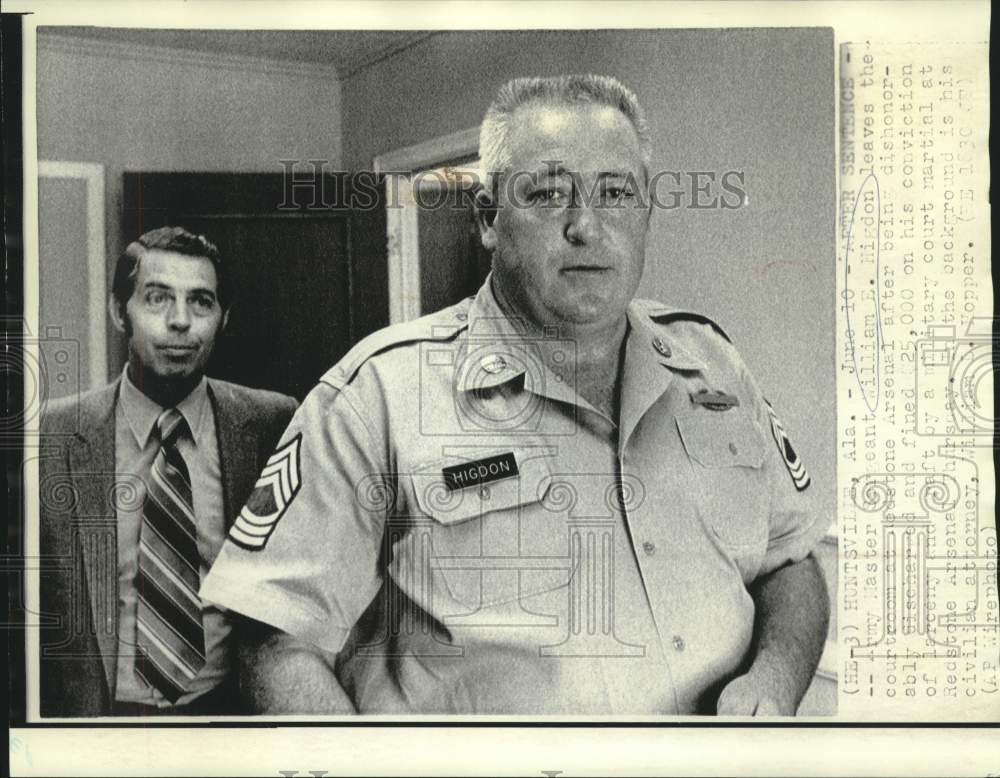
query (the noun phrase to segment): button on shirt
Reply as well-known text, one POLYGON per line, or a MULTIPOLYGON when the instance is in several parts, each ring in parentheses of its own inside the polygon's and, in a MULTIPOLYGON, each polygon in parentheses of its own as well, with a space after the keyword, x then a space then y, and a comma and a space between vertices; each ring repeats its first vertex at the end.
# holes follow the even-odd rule
POLYGON ((719 682, 736 674, 749 651, 755 613, 747 584, 788 561, 802 559, 823 534, 827 521, 814 516, 808 492, 796 491, 769 431, 764 402, 735 351, 710 325, 686 321, 658 325, 659 305, 639 300, 631 304, 618 424, 596 410, 575 391, 575 345, 554 331, 533 339, 499 310, 488 281, 473 301, 379 332, 359 344, 306 398, 278 447, 296 446, 302 486, 283 509, 255 520, 270 527, 263 547, 226 542, 201 595, 335 653, 339 680, 361 713, 491 713, 684 714, 712 709, 719 682), (719 412, 692 402, 691 395, 706 389, 736 394, 741 404, 719 412))
MULTIPOLYGON (((138 548, 143 506, 146 496, 145 484, 160 444, 155 428, 156 419, 164 409, 140 391, 130 380, 126 370, 121 382, 116 411, 116 495, 119 613, 119 639, 116 699, 123 702, 137 702, 164 707, 171 705, 158 691, 145 685, 135 673, 137 595, 135 581, 138 568, 138 548)), ((177 405, 192 434, 179 436, 177 445, 191 476, 201 575, 206 575, 225 538, 225 528, 220 465, 214 415, 207 391, 205 378, 177 405)), ((203 609, 207 662, 184 696, 178 699, 177 705, 186 705, 224 680, 230 666, 229 636, 232 627, 224 610, 207 604, 203 609)))

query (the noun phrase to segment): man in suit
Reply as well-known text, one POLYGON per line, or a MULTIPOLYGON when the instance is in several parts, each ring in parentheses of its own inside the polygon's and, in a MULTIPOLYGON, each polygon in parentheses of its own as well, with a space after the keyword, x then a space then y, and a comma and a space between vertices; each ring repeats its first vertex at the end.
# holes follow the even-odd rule
POLYGON ((198 595, 201 577, 207 573, 239 508, 244 504, 297 403, 291 397, 206 378, 205 368, 229 315, 230 281, 215 245, 176 226, 149 231, 129 245, 117 262, 109 308, 114 325, 128 338, 128 361, 122 376, 110 385, 50 404, 42 420, 44 454, 40 466, 40 549, 44 561, 41 582, 41 712, 43 716, 198 715, 240 713, 232 672, 233 623, 227 610, 202 603, 198 595))

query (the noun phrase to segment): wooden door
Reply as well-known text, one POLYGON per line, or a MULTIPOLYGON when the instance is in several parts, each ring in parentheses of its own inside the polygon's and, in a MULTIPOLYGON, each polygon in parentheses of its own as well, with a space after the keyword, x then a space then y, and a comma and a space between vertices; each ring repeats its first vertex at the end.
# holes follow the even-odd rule
POLYGON ((490 271, 491 255, 482 245, 475 212, 470 203, 464 207, 422 208, 418 211, 418 237, 421 287, 420 292, 421 312, 429 313, 457 302, 464 298, 475 295, 490 271))

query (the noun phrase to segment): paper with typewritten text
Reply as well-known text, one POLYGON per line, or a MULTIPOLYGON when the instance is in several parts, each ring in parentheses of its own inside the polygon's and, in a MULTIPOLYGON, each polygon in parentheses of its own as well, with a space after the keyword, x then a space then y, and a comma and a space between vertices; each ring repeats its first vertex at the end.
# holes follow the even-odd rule
POLYGON ((1000 716, 996 525, 994 513, 993 431, 993 307, 990 271, 987 45, 845 43, 840 48, 840 144, 838 366, 840 549, 840 715, 852 719, 965 720, 1000 716))

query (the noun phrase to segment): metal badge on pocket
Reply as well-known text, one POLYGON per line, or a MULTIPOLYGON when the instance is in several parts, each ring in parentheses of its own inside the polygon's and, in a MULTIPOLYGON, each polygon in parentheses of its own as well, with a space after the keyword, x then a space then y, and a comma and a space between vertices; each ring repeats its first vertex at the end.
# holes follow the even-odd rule
POLYGON ((716 411, 726 411, 734 407, 739 406, 739 398, 735 396, 722 391, 711 391, 703 389, 698 392, 691 394, 691 400, 695 405, 699 405, 709 410, 716 411))

